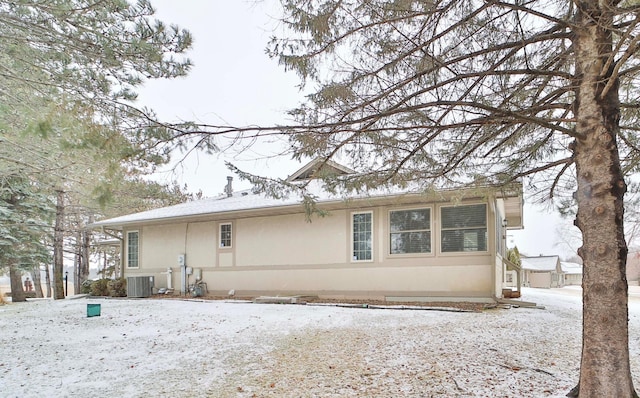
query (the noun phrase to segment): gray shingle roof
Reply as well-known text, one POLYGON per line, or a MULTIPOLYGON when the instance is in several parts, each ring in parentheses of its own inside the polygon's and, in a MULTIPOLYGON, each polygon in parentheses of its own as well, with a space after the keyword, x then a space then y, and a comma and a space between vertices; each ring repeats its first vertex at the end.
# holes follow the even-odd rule
MULTIPOLYGON (((292 194, 286 198, 276 199, 261 193, 257 194, 249 190, 235 192, 230 198, 226 195, 187 202, 177 205, 159 208, 99 221, 89 227, 119 227, 123 225, 154 221, 173 219, 194 216, 220 214, 231 212, 264 209, 268 208, 297 207, 302 211, 302 196, 298 194, 292 194)), ((347 199, 339 195, 332 194, 324 190, 320 182, 312 181, 307 187, 307 191, 315 196, 317 203, 338 202, 347 199)), ((398 191, 380 190, 365 194, 349 196, 350 199, 381 197, 411 193, 410 191, 398 191)))
POLYGON ((153 220, 171 219, 176 218, 243 210, 292 205, 300 204, 300 197, 291 197, 287 199, 275 199, 252 193, 248 191, 235 192, 232 197, 223 196, 192 201, 172 206, 159 208, 100 221, 92 224, 92 227, 109 226, 128 224, 153 220))
MULTIPOLYGON (((100 221, 88 226, 92 228, 100 227, 121 228, 125 225, 131 225, 144 223, 209 215, 223 215, 227 213, 234 212, 257 210, 271 208, 287 208, 292 209, 296 207, 302 211, 303 196, 299 194, 292 194, 285 198, 277 199, 261 194, 257 194, 249 190, 234 192, 231 197, 225 195, 188 202, 172 206, 159 208, 100 221)), ((379 198, 411 194, 419 194, 422 190, 418 187, 413 187, 402 189, 381 188, 376 190, 358 194, 333 194, 326 191, 321 181, 313 180, 306 185, 307 192, 314 196, 317 203, 333 203, 356 199, 379 198)), ((439 193, 430 192, 440 199, 444 198, 439 195, 448 190, 444 190, 439 193)), ((522 212, 520 200, 519 207, 518 212, 522 212)), ((487 186, 480 189, 493 189, 487 186)), ((459 190, 449 190, 453 192, 462 192, 459 190)), ((473 194, 474 190, 470 188, 470 193, 473 194)))

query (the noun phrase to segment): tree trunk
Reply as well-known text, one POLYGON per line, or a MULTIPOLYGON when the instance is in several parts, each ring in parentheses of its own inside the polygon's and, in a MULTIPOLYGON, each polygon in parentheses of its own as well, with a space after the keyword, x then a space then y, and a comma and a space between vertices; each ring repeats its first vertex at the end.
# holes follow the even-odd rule
POLYGON ((32 270, 34 290, 37 298, 43 298, 44 296, 42 288, 40 266, 35 264, 32 268, 32 270))
POLYGON ((619 119, 620 115, 617 78, 612 76, 613 66, 607 64, 612 51, 612 39, 611 34, 612 16, 607 9, 596 1, 578 3, 577 25, 575 42, 577 87, 575 108, 576 116, 576 138, 573 148, 578 183, 576 195, 578 210, 575 223, 582 232, 583 246, 577 251, 584 263, 583 286, 583 331, 582 356, 578 388, 572 394, 581 398, 598 397, 613 397, 622 398, 635 396, 630 369, 628 339, 628 299, 626 275, 627 246, 624 237, 623 212, 623 198, 626 188, 621 169, 616 139, 619 132, 619 119), (603 91, 610 79, 614 84, 603 91))
POLYGON ((53 283, 54 290, 54 299, 64 299, 65 297, 63 278, 63 245, 64 233, 63 229, 64 213, 64 192, 60 190, 57 191, 56 214, 54 233, 54 246, 53 250, 54 254, 53 278, 54 284, 53 283))
POLYGON ((53 295, 51 293, 52 291, 51 276, 49 268, 49 265, 45 265, 45 273, 46 293, 46 297, 49 298, 53 295))
POLYGON ((26 302, 26 297, 23 289, 21 277, 22 273, 17 267, 16 261, 13 259, 9 259, 8 263, 9 269, 10 282, 12 302, 26 302))
MULTIPOLYGON (((82 230, 82 244, 81 259, 78 277, 79 280, 78 283, 79 286, 77 291, 80 291, 80 287, 89 277, 90 270, 89 269, 89 258, 90 240, 91 236, 90 231, 86 230, 82 230)), ((90 219, 90 223, 93 221, 90 219)))
POLYGON ((74 291, 77 292, 80 290, 78 285, 79 279, 80 265, 82 260, 81 257, 81 235, 80 231, 78 231, 75 238, 74 255, 73 275, 74 287, 74 291))

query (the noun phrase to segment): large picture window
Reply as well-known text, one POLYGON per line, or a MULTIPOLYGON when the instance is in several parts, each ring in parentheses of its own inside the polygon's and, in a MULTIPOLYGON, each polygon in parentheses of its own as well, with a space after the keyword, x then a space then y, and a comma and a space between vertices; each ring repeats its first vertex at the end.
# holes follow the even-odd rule
POLYGON ((226 223, 224 224, 220 224, 220 247, 223 248, 228 248, 232 247, 232 224, 230 223, 226 223))
POLYGON ((390 211, 390 254, 423 253, 431 253, 431 213, 430 209, 413 209, 411 210, 390 211))
POLYGON ((441 208, 441 248, 442 252, 470 252, 487 251, 487 213, 485 204, 479 204, 477 205, 470 205, 441 208))
POLYGON ((128 231, 127 234, 127 268, 139 268, 139 231, 128 231))
POLYGON ((352 213, 352 229, 353 233, 352 237, 353 247, 352 257, 353 261, 368 261, 372 260, 372 240, 373 236, 372 231, 372 212, 368 212, 364 213, 352 213))

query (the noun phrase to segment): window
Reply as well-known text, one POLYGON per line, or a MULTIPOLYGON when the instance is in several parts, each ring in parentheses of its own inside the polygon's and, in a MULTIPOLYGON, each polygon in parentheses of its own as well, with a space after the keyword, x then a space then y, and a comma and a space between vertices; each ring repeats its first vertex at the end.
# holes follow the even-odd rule
POLYGON ((127 268, 139 268, 139 231, 128 231, 127 234, 127 268))
POLYGON ((441 235, 441 248, 442 252, 470 252, 487 251, 487 225, 486 204, 480 204, 478 205, 471 205, 441 208, 441 222, 442 226, 441 235))
POLYGON ((371 211, 366 213, 352 213, 353 249, 352 257, 353 261, 372 261, 372 215, 371 211))
POLYGON ((226 223, 224 224, 220 224, 220 247, 223 248, 228 248, 232 247, 232 224, 230 223, 226 223))
POLYGON ((431 253, 431 244, 430 209, 415 209, 413 210, 390 211, 390 254, 421 253, 431 253))

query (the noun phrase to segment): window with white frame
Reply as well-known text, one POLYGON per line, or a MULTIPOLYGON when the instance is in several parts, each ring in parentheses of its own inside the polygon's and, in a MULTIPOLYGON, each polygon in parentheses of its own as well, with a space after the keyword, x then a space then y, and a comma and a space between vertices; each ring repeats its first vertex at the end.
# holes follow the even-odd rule
POLYGON ((352 213, 352 257, 353 261, 372 261, 372 245, 373 241, 372 222, 372 212, 365 212, 361 213, 352 213))
POLYGON ((228 248, 232 247, 232 224, 230 223, 223 223, 225 224, 220 224, 220 247, 223 248, 228 248))
POLYGON ((441 207, 441 252, 476 252, 487 251, 487 215, 486 204, 479 204, 475 205, 464 205, 452 207, 441 207))
POLYGON ((416 209, 391 211, 389 215, 390 229, 390 254, 427 253, 431 253, 431 211, 428 207, 423 209, 416 209))
POLYGON ((139 231, 127 231, 127 268, 139 268, 139 231))

